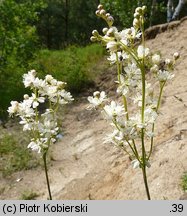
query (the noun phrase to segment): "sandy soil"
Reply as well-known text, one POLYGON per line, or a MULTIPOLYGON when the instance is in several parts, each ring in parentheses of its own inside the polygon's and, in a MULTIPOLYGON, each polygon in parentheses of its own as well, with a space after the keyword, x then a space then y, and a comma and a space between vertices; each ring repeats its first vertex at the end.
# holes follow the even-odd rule
MULTIPOLYGON (((54 199, 121 199, 125 200, 138 199, 142 200, 146 199, 141 170, 135 170, 131 167, 129 158, 119 149, 110 144, 103 144, 103 139, 106 133, 111 132, 107 123, 97 111, 90 111, 86 110, 88 104, 86 95, 79 98, 76 102, 68 107, 64 122, 62 124, 65 129, 62 141, 54 145, 53 156, 53 160, 49 169, 49 173, 52 192, 54 199)), ((178 199, 184 194, 180 186, 181 177, 187 169, 187 67, 187 20, 183 20, 180 24, 168 29, 164 32, 160 33, 153 39, 147 41, 147 46, 156 51, 160 51, 166 57, 170 57, 176 51, 180 52, 181 57, 176 66, 175 74, 175 78, 169 83, 165 89, 160 117, 157 119, 155 146, 151 161, 152 167, 147 170, 149 186, 152 199, 158 200, 163 199, 178 199)), ((16 173, 9 179, 0 179, 1 185, 4 189, 0 196, 1 199, 18 199, 23 191, 30 189, 39 194, 38 199, 47 199, 47 193, 44 173, 41 167, 34 170, 24 171, 16 173), (19 183, 15 180, 19 178, 24 178, 19 183)), ((113 75, 108 75, 108 71, 100 79, 98 87, 103 89, 109 87, 112 91, 115 87, 112 80, 113 75)))

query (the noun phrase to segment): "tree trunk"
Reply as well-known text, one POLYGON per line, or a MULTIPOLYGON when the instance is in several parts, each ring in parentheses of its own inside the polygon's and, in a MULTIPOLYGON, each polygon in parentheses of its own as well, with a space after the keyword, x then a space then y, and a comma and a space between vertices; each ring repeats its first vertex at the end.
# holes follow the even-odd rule
POLYGON ((152 24, 153 20, 153 17, 155 13, 157 1, 156 0, 152 0, 152 2, 150 14, 150 26, 152 26, 153 22, 152 24))
POLYGON ((68 43, 68 38, 69 24, 69 10, 70 0, 66 0, 65 3, 65 40, 66 46, 68 43))

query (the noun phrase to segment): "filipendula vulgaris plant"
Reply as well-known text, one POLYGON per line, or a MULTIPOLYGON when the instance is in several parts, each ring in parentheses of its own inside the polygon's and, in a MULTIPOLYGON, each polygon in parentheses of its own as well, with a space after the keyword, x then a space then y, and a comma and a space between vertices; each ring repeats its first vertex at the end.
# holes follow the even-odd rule
POLYGON ((100 35, 98 31, 94 30, 92 33, 91 42, 101 42, 106 48, 110 55, 108 56, 109 63, 117 65, 117 93, 119 96, 118 102, 109 99, 103 90, 102 92, 97 91, 93 93, 93 96, 89 96, 88 100, 90 103, 89 108, 100 109, 103 114, 110 123, 113 128, 113 133, 106 138, 105 142, 111 142, 123 149, 125 153, 129 155, 132 160, 132 164, 133 168, 139 168, 142 170, 146 193, 149 201, 151 199, 147 180, 146 168, 151 166, 150 163, 150 158, 153 151, 155 123, 159 113, 159 109, 164 88, 168 80, 172 79, 174 75, 172 72, 176 61, 179 57, 179 53, 174 53, 172 59, 162 59, 160 54, 153 53, 145 45, 144 17, 146 10, 146 6, 136 8, 134 15, 133 27, 120 31, 115 27, 113 26, 114 20, 112 16, 104 10, 103 6, 99 5, 95 15, 105 20, 108 26, 103 29, 103 35, 100 35), (146 73, 150 74, 154 79, 155 82, 152 86, 146 79, 146 73), (129 105, 135 104, 136 110, 129 112, 129 105))
POLYGON ((55 80, 51 75, 46 75, 44 80, 37 78, 35 70, 31 70, 26 74, 23 75, 23 80, 24 86, 29 88, 32 92, 31 96, 24 94, 24 100, 20 103, 16 101, 11 101, 11 105, 8 110, 10 116, 16 116, 20 117, 20 124, 23 125, 23 131, 29 131, 31 139, 28 147, 37 152, 42 156, 44 163, 45 173, 48 191, 49 195, 49 199, 52 200, 49 180, 48 176, 47 163, 46 161, 49 148, 52 144, 56 142, 58 133, 59 133, 59 128, 57 124, 57 112, 60 105, 65 105, 73 100, 71 94, 64 89, 66 84, 65 82, 55 80), (46 107, 45 111, 41 112, 40 107, 41 104, 46 107))

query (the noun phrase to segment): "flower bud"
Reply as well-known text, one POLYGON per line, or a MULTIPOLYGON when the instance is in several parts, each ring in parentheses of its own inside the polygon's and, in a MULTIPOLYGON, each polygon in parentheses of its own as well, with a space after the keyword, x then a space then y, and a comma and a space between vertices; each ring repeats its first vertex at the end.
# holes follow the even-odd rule
POLYGON ((176 51, 173 55, 174 60, 177 60, 180 56, 181 55, 177 52, 176 51))
POLYGON ((25 100, 29 99, 29 95, 27 94, 25 94, 24 97, 25 100))
POLYGON ((111 27, 107 32, 107 36, 109 36, 109 37, 114 35, 114 31, 111 27))
POLYGON ((173 63, 172 62, 170 59, 165 59, 165 64, 169 66, 173 63))
POLYGON ((110 17, 111 16, 110 13, 106 13, 106 17, 110 17))
POLYGON ((93 30, 92 33, 93 36, 98 37, 99 35, 98 31, 97 30, 93 30))
POLYGON ((101 16, 105 16, 106 14, 106 12, 103 8, 101 11, 100 9, 100 14, 101 16))
POLYGON ((36 74, 36 70, 32 69, 34 70, 29 71, 34 77, 36 74))
POLYGON ((147 6, 143 5, 145 6, 142 6, 142 10, 144 14, 147 10, 147 6))
POLYGON ((107 34, 108 30, 108 28, 103 28, 102 32, 104 33, 102 34, 107 34))
POLYGON ((134 28, 138 28, 139 26, 139 20, 135 18, 133 21, 133 24, 134 28))
POLYGON ((54 78, 50 75, 46 75, 45 78, 45 79, 47 82, 51 82, 54 78))
POLYGON ((93 42, 96 42, 97 40, 98 39, 94 36, 91 36, 90 40, 93 42))
POLYGON ((103 9, 103 5, 101 4, 99 4, 97 8, 98 10, 102 10, 103 9))
POLYGON ((130 35, 132 34, 132 30, 130 29, 131 28, 127 29, 127 34, 130 35))
POLYGON ((94 97, 98 97, 99 99, 100 95, 100 92, 98 91, 94 92, 93 95, 94 97))
POLYGON ((61 81, 59 81, 58 80, 57 85, 59 89, 63 89, 65 87, 66 83, 61 81))
POLYGON ((107 17, 107 21, 109 25, 109 26, 113 26, 112 25, 114 22, 114 20, 112 16, 108 16, 110 17, 107 17))
POLYGON ((153 73, 157 73, 159 71, 159 67, 156 65, 154 65, 154 66, 150 68, 150 72, 153 73))
POLYGON ((139 19, 140 18, 140 14, 138 13, 134 13, 134 18, 139 19))
POLYGON ((137 7, 135 10, 135 13, 142 14, 142 8, 141 7, 137 7))
POLYGON ((95 12, 96 16, 100 16, 100 11, 98 10, 95 12))
POLYGON ((160 55, 156 54, 155 53, 152 57, 152 60, 153 64, 159 65, 160 63, 160 59, 161 61, 160 55))

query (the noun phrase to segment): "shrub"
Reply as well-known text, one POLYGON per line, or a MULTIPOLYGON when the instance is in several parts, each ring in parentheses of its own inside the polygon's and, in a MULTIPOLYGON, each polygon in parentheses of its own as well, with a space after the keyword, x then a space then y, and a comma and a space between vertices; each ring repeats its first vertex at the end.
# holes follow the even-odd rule
POLYGON ((12 135, 3 135, 0 139, 0 158, 1 156, 0 165, 0 170, 5 178, 8 174, 9 175, 16 171, 25 170, 30 169, 37 166, 39 164, 39 160, 35 160, 33 159, 37 157, 33 155, 32 152, 28 151, 22 143, 18 142, 18 140, 12 135))
POLYGON ((36 61, 31 66, 36 69, 40 74, 44 75, 49 73, 57 79, 62 80, 68 83, 67 89, 73 93, 78 93, 93 83, 93 76, 92 74, 94 65, 100 60, 103 55, 103 49, 97 45, 90 45, 84 48, 80 47, 71 46, 65 50, 56 51, 42 50, 39 55, 36 61))

